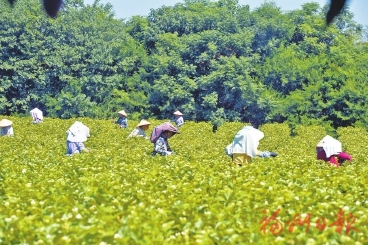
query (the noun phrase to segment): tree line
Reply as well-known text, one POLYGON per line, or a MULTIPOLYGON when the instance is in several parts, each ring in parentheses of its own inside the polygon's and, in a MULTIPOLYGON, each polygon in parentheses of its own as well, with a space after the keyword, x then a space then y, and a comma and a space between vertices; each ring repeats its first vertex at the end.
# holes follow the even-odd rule
POLYGON ((325 17, 328 6, 320 6, 316 3, 307 3, 292 11, 284 11, 273 2, 266 2, 252 11, 248 5, 239 5, 237 0, 186 0, 171 7, 165 6, 151 10, 148 16, 135 16, 127 20, 115 18, 112 5, 105 5, 96 0, 93 5, 85 5, 82 0, 66 0, 57 18, 47 18, 38 0, 20 1, 12 8, 4 0, 0 2, 1 23, 0 32, 0 113, 4 115, 27 114, 30 108, 39 107, 49 117, 69 118, 83 116, 99 118, 108 118, 124 108, 133 119, 150 118, 170 118, 173 111, 178 109, 184 113, 187 120, 209 121, 218 126, 227 121, 251 121, 259 124, 269 122, 288 122, 291 126, 317 124, 333 127, 354 125, 365 126, 368 120, 367 107, 368 102, 367 77, 368 46, 366 40, 366 28, 354 21, 352 13, 346 7, 330 26, 326 26, 325 17))

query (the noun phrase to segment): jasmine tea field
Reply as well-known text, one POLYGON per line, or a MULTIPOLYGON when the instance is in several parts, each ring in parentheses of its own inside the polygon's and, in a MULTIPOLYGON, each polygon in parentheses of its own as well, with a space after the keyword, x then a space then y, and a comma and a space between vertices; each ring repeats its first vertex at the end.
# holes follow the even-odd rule
MULTIPOLYGON (((0 182, 0 244, 368 244, 367 190, 368 174, 368 133, 362 128, 339 128, 334 136, 342 142, 344 150, 352 154, 353 160, 338 168, 316 159, 316 144, 327 134, 324 128, 319 126, 298 126, 292 134, 287 124, 265 124, 259 128, 266 135, 260 142, 259 150, 271 150, 278 153, 277 157, 268 159, 256 158, 251 164, 236 168, 224 151, 235 135, 245 124, 241 123, 226 123, 214 134, 210 123, 187 122, 169 142, 175 154, 167 157, 152 156, 153 145, 149 140, 127 137, 138 122, 130 121, 128 129, 119 129, 111 121, 82 118, 77 118, 91 129, 91 136, 85 144, 92 152, 66 157, 66 131, 76 120, 47 119, 38 125, 30 124, 30 118, 7 117, 13 121, 15 137, 0 137, 0 161, 1 165, 0 182)), ((152 124, 147 134, 151 133, 153 127, 163 122, 151 120, 152 124)))

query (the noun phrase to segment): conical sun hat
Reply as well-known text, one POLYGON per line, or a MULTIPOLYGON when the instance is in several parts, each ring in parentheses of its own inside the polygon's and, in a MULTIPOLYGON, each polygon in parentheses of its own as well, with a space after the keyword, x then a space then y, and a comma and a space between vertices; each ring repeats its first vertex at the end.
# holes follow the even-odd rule
POLYGON ((316 147, 323 147, 327 145, 341 145, 341 142, 335 139, 329 135, 326 135, 321 141, 317 143, 316 147))
POLYGON ((182 116, 183 114, 179 111, 178 110, 173 113, 175 115, 182 116))
POLYGON ((126 110, 122 110, 117 113, 125 116, 127 116, 126 112, 124 111, 126 110))
POLYGON ((138 125, 136 126, 138 127, 146 125, 150 125, 151 123, 146 120, 142 119, 138 125))
POLYGON ((7 119, 2 119, 0 122, 0 127, 6 127, 12 125, 12 121, 11 121, 7 119))

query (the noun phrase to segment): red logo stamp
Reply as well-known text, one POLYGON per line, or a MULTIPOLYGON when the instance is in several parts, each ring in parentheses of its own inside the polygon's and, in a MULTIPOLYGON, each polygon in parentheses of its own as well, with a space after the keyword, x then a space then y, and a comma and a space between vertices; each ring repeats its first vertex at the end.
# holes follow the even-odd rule
MULTIPOLYGON (((357 218, 353 214, 349 213, 346 218, 344 215, 344 211, 339 207, 339 211, 337 215, 336 214, 337 219, 335 221, 328 225, 328 227, 336 227, 335 230, 337 233, 342 234, 345 223, 346 223, 345 230, 345 234, 348 235, 351 230, 358 231, 358 229, 352 226, 355 222, 357 218)), ((282 233, 284 229, 284 224, 277 217, 280 211, 280 207, 270 216, 271 217, 267 216, 258 223, 262 225, 260 229, 264 234, 266 234, 268 225, 270 225, 269 232, 273 235, 278 235, 282 233)), ((298 213, 294 215, 293 219, 286 222, 289 232, 293 232, 295 226, 304 227, 307 234, 309 230, 311 225, 311 216, 308 212, 304 218, 298 213)), ((324 231, 327 225, 326 219, 323 217, 319 217, 316 221, 316 228, 321 231, 324 231)), ((261 211, 265 214, 267 214, 266 210, 261 211)))

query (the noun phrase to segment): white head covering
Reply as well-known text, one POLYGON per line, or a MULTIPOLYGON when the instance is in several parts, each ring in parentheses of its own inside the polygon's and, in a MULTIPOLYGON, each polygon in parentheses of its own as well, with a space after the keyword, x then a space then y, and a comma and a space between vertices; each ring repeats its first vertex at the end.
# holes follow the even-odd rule
POLYGON ((43 120, 43 112, 37 108, 35 108, 30 111, 30 115, 31 115, 34 121, 37 119, 42 120, 43 120))
POLYGON ((127 117, 127 112, 126 114, 125 110, 122 110, 117 113, 123 115, 127 117))
POLYGON ((259 130, 254 128, 251 126, 245 126, 236 134, 232 143, 232 147, 233 153, 241 153, 246 154, 252 157, 252 158, 256 157, 257 153, 257 149, 259 145, 259 141, 264 137, 264 133, 259 130))
POLYGON ((178 110, 173 113, 173 114, 178 116, 182 116, 183 114, 178 110))
POLYGON ((2 119, 0 122, 0 127, 6 127, 12 125, 12 121, 11 121, 7 119, 2 119))
POLYGON ((78 121, 76 121, 67 131, 67 140, 71 142, 85 142, 90 135, 90 131, 89 128, 82 123, 78 121))
POLYGON ((342 143, 339 141, 328 135, 326 135, 317 145, 317 147, 323 147, 324 150, 326 154, 327 159, 328 158, 332 155, 335 155, 340 153, 341 151, 342 153, 342 143))

